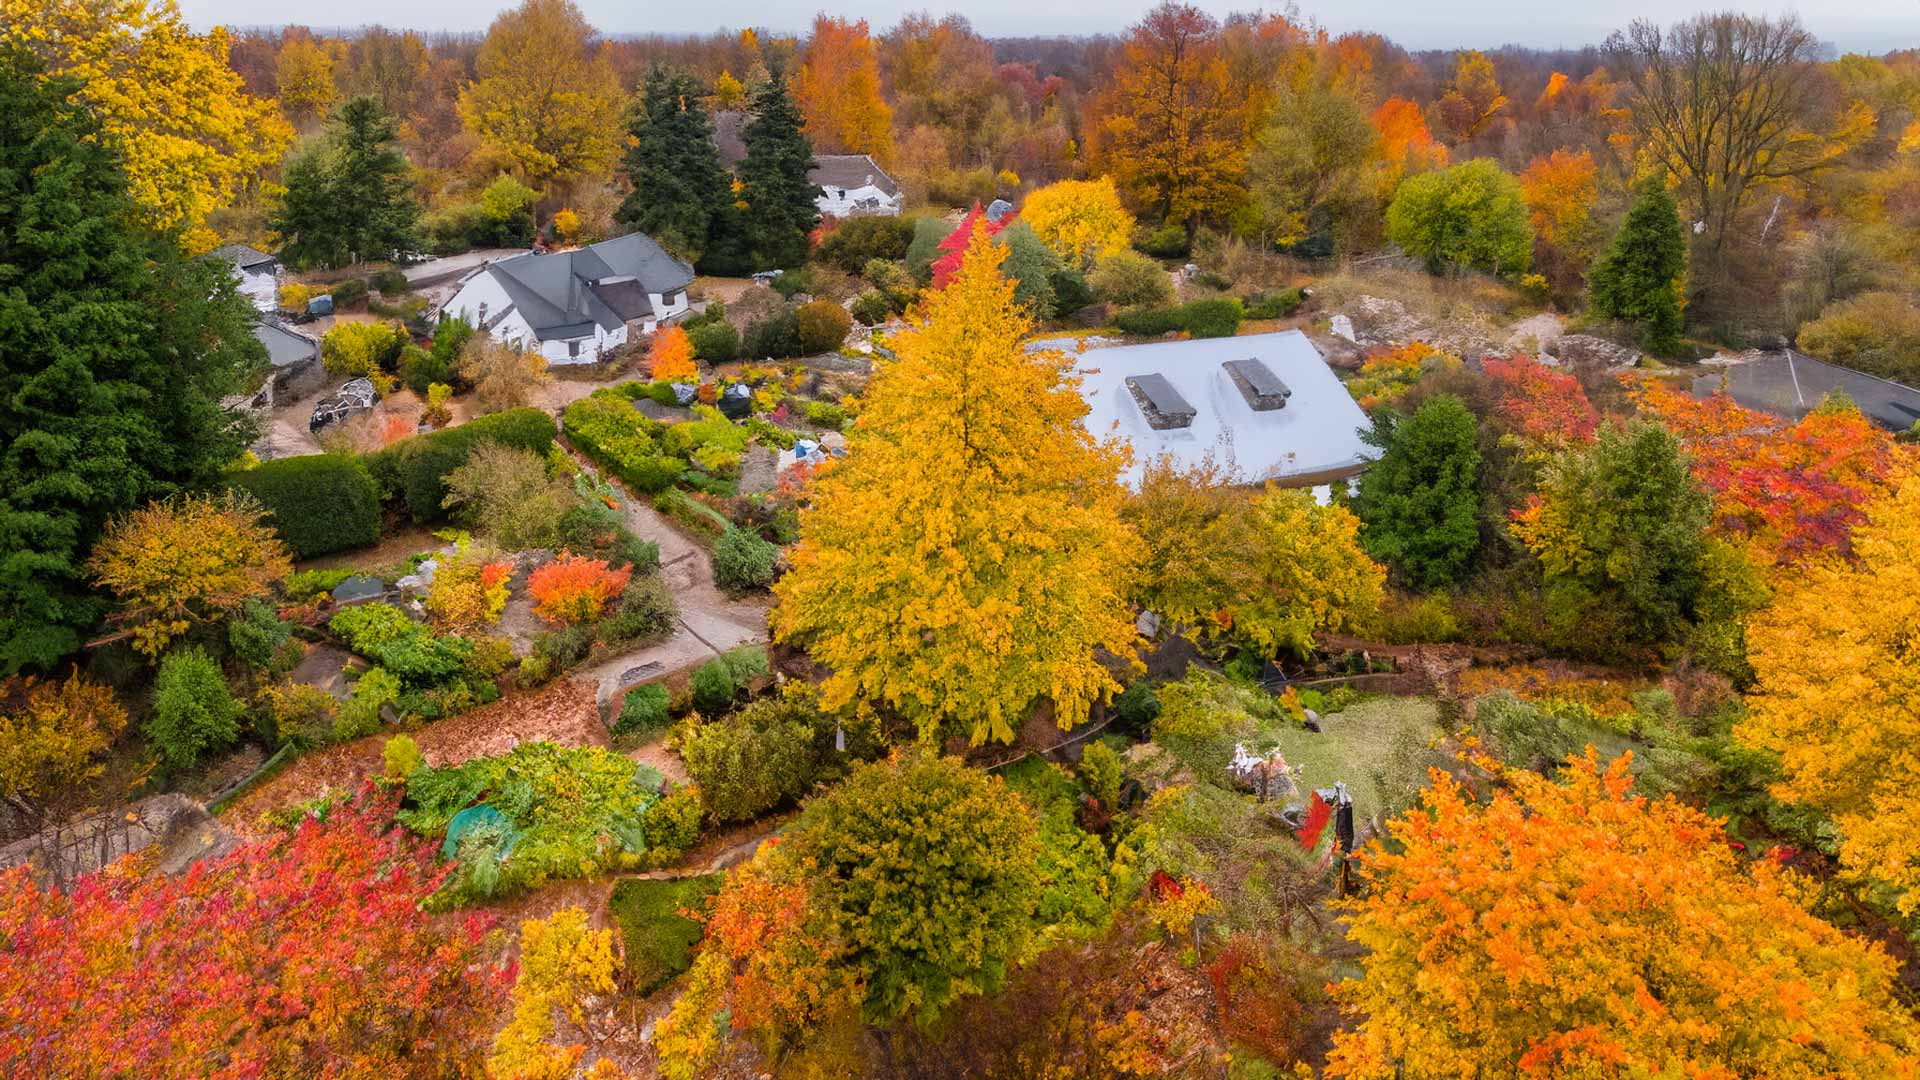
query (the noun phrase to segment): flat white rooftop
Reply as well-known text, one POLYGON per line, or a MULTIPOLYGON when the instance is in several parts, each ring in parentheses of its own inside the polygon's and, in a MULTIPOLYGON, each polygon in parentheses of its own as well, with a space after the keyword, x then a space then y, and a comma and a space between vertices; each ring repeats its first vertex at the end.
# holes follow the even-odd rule
MULTIPOLYGON (((1234 471, 1241 482, 1300 486, 1326 484, 1361 472, 1379 453, 1359 438, 1370 421, 1303 332, 1291 330, 1271 334, 1094 347, 1077 356, 1076 370, 1082 375, 1081 393, 1090 410, 1083 422, 1096 436, 1117 435, 1132 445, 1135 459, 1121 480, 1136 487, 1147 463, 1167 455, 1182 469, 1199 464, 1211 450, 1215 462, 1234 471), (1196 412, 1189 427, 1153 430, 1126 385, 1127 378, 1160 374, 1196 412), (1257 412, 1221 365, 1251 359, 1261 361, 1291 392, 1284 407, 1257 412)), ((1039 342, 1029 347, 1064 348, 1071 356, 1072 342, 1039 342)))

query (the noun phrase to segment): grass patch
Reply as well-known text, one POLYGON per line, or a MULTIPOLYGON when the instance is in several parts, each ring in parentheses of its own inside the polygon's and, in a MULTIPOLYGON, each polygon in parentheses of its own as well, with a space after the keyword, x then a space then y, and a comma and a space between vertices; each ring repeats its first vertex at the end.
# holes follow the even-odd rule
POLYGON ((1393 768, 1396 741, 1417 740, 1416 745, 1424 746, 1441 733, 1436 703, 1426 698, 1379 696, 1358 701, 1343 712, 1321 718, 1319 734, 1291 724, 1274 724, 1262 733, 1264 740, 1278 747, 1291 767, 1306 767, 1302 780, 1308 788, 1330 787, 1335 781, 1345 781, 1363 815, 1371 814, 1382 805, 1381 776, 1393 768))
POLYGON ((679 912, 683 909, 696 909, 719 888, 724 875, 716 874, 672 880, 629 879, 618 882, 609 899, 609 914, 620 927, 624 943, 626 964, 635 992, 648 995, 689 968, 693 949, 702 937, 702 926, 679 912))

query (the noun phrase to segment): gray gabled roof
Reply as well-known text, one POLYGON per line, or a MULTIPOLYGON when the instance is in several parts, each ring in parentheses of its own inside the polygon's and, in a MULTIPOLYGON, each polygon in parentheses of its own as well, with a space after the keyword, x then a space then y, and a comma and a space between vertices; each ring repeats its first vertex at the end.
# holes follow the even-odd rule
POLYGON ((1786 349, 1725 367, 1722 371, 1696 377, 1692 386, 1695 396, 1706 396, 1722 388, 1740 405, 1795 420, 1814 410, 1830 393, 1843 392, 1863 413, 1882 426, 1898 432, 1909 431, 1920 417, 1920 390, 1786 349))
POLYGON ((216 248, 208 255, 226 260, 243 270, 265 265, 278 263, 277 257, 244 244, 234 243, 216 248))
POLYGON ((275 368, 282 368, 318 358, 320 349, 319 344, 316 340, 291 330, 270 318, 257 320, 253 328, 253 335, 266 348, 270 361, 275 368))
POLYGON ((853 189, 871 183, 892 198, 900 194, 900 186, 867 154, 847 154, 842 155, 816 155, 808 176, 816 185, 825 188, 853 189))
POLYGON ((645 234, 633 233, 584 248, 552 254, 525 254, 489 264, 485 271, 493 274, 517 310, 541 341, 589 336, 596 326, 610 332, 630 320, 647 318, 653 311, 648 294, 668 295, 684 289, 693 279, 691 266, 675 258, 645 234))

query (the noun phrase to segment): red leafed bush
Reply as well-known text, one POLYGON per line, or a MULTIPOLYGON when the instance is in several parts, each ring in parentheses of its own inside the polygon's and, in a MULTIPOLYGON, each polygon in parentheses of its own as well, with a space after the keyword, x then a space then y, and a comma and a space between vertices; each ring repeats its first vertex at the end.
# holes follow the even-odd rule
POLYGON ((1550 448, 1589 444, 1594 440, 1600 417, 1575 376, 1551 369, 1530 357, 1516 356, 1509 359, 1487 358, 1482 363, 1483 371, 1499 390, 1498 413, 1529 443, 1550 448))
POLYGON ((431 849, 390 825, 394 801, 368 792, 320 820, 308 818, 295 830, 198 863, 183 876, 146 872, 132 859, 80 879, 70 893, 41 889, 23 868, 0 875, 0 1056, 10 1077, 131 1076, 155 1077, 372 1076, 403 1078, 474 1074, 511 974, 492 962, 486 919, 443 920, 420 910, 451 867, 435 868, 431 849))
POLYGON ((528 587, 536 602, 535 609, 538 614, 556 623, 574 623, 598 619, 608 602, 623 592, 631 576, 631 566, 612 571, 605 560, 565 554, 555 561, 533 572, 528 587))

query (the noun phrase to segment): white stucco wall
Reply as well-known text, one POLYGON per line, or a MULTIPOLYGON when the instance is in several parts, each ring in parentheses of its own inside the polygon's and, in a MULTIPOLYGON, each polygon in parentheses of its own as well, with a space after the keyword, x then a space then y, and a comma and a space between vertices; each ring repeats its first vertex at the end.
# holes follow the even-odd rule
MULTIPOLYGON (((454 295, 442 307, 443 312, 457 316, 476 326, 482 322, 481 312, 483 307, 488 318, 497 316, 511 305, 511 300, 490 272, 482 271, 467 280, 454 295)), ((496 333, 495 337, 505 338, 496 333)))

